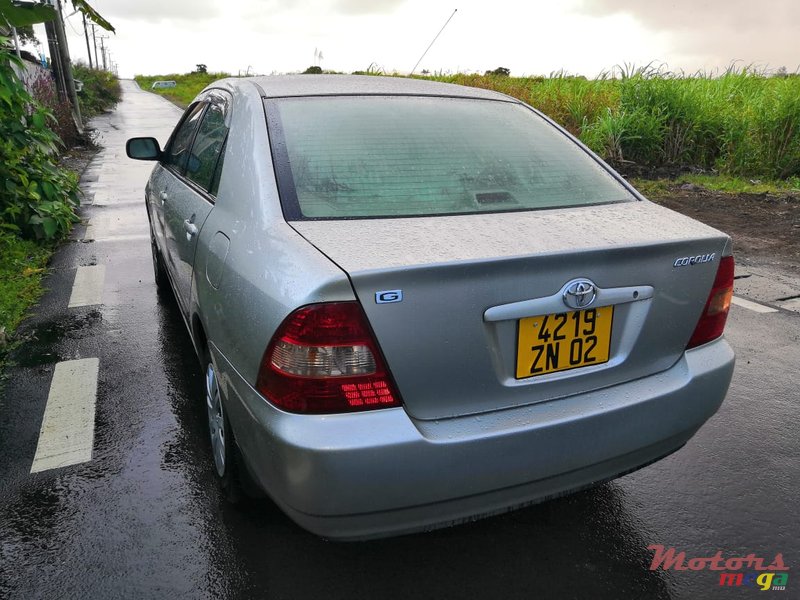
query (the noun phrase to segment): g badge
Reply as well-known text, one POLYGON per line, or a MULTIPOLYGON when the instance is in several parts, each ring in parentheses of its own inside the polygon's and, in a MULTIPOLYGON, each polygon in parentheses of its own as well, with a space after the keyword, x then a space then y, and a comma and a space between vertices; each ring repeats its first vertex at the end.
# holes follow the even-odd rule
POLYGON ((402 290, 392 290, 380 291, 375 293, 375 302, 378 304, 392 303, 401 302, 403 299, 403 294, 402 290))

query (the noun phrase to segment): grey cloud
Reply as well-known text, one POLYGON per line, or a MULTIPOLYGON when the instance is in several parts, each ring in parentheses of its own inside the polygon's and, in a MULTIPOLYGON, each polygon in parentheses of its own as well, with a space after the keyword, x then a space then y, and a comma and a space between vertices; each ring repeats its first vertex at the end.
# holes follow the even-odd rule
POLYGON ((219 16, 223 2, 211 0, 106 0, 94 2, 93 6, 113 24, 113 18, 129 19, 150 22, 157 22, 169 19, 183 21, 202 21, 219 16))
POLYGON ((397 7, 404 3, 405 0, 336 0, 333 6, 333 11, 339 13, 350 15, 383 14, 390 13, 397 7))
POLYGON ((651 1, 633 0, 585 0, 582 12, 597 16, 624 13, 632 15, 645 26, 656 33, 666 32, 672 35, 677 46, 675 50, 699 60, 723 65, 737 59, 747 63, 767 63, 773 67, 784 65, 793 71, 800 63, 800 37, 797 32, 797 25, 800 21, 800 2, 796 0, 771 0, 767 2, 754 2, 750 0, 726 0, 712 1, 690 0, 651 1))

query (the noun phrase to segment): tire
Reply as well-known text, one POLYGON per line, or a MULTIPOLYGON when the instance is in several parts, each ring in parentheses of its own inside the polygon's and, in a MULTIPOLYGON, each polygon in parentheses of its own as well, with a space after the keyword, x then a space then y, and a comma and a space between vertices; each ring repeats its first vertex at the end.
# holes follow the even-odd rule
POLYGON ((154 273, 154 277, 155 283, 159 292, 163 292, 169 290, 169 283, 168 278, 161 255, 157 247, 151 232, 151 250, 154 273))
POLYGON ((206 408, 214 472, 223 497, 232 504, 237 504, 246 498, 257 498, 264 496, 247 471, 236 442, 224 406, 225 402, 219 385, 217 373, 207 349, 204 360, 205 374, 206 408))

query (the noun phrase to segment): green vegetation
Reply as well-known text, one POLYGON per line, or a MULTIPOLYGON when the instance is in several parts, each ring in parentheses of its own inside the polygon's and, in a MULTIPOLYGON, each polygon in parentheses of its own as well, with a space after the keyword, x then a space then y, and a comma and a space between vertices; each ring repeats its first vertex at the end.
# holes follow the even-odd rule
POLYGON ((79 95, 82 117, 88 119, 109 110, 121 100, 121 88, 118 80, 112 73, 99 69, 89 68, 86 64, 79 62, 73 65, 73 74, 75 78, 83 82, 83 88, 79 95))
POLYGON ((51 253, 49 246, 43 245, 8 234, 0 234, 0 280, 2 284, 0 288, 0 360, 8 341, 8 337, 15 329, 25 314, 28 308, 36 302, 42 293, 41 280, 51 253))
POLYGON ((2 45, 5 39, 0 37, 0 179, 3 183, 0 189, 0 231, 28 238, 48 240, 60 238, 69 232, 73 223, 78 220, 74 210, 78 204, 78 184, 76 175, 57 166, 57 151, 60 141, 51 127, 53 115, 32 98, 20 81, 12 67, 14 63, 19 64, 18 58, 2 45))
POLYGON ((699 174, 684 174, 672 179, 663 178, 655 179, 631 178, 631 182, 634 187, 647 197, 653 199, 662 198, 673 193, 675 189, 685 184, 691 184, 712 191, 733 194, 745 194, 796 195, 800 194, 800 178, 795 177, 784 180, 761 180, 725 175, 699 174))
MULTIPOLYGON (((424 78, 499 91, 520 99, 547 114, 607 160, 619 167, 633 164, 653 169, 667 167, 676 171, 687 167, 734 177, 782 180, 800 176, 800 75, 768 76, 750 69, 731 69, 717 77, 700 74, 685 76, 647 67, 637 69, 630 67, 615 74, 607 74, 594 80, 558 73, 545 77, 510 77, 502 66, 483 75, 469 74, 418 76, 424 78)), ((140 86, 149 90, 154 80, 173 79, 178 85, 174 88, 155 91, 185 107, 203 87, 215 79, 229 75, 223 73, 209 74, 192 73, 188 75, 136 76, 140 86)))
POLYGON ((7 47, 7 39, 0 36, 0 365, 9 338, 28 307, 37 300, 41 292, 41 278, 55 241, 65 236, 78 219, 75 212, 78 202, 78 181, 76 175, 58 166, 58 151, 61 141, 54 131, 56 123, 53 113, 30 95, 13 69, 22 63, 7 47))
POLYGON ((177 105, 183 108, 187 107, 198 93, 209 84, 219 79, 230 77, 230 74, 222 72, 215 73, 203 72, 195 72, 187 74, 172 74, 152 76, 136 75, 135 80, 141 88, 162 95, 177 105), (176 86, 172 88, 164 88, 152 89, 152 84, 156 81, 165 81, 174 79, 176 86))
POLYGON ((606 159, 616 163, 631 162, 649 167, 690 166, 731 175, 782 179, 800 175, 800 76, 769 77, 748 69, 732 69, 720 76, 681 76, 643 67, 615 77, 606 76, 594 80, 557 74, 550 77, 521 78, 492 75, 458 75, 432 77, 437 80, 496 90, 521 99, 552 117, 606 159))

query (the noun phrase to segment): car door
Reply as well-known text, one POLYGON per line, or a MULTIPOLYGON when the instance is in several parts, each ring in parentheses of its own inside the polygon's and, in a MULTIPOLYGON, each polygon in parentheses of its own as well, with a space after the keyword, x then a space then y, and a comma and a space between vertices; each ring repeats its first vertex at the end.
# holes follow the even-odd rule
POLYGON ((170 265, 175 291, 185 316, 189 317, 194 256, 200 231, 208 215, 213 208, 224 145, 227 138, 230 98, 225 92, 213 90, 206 94, 200 103, 201 109, 189 118, 198 122, 185 155, 178 160, 178 168, 167 192, 168 198, 163 204, 164 218, 169 240, 166 260, 170 265))
POLYGON ((174 228, 170 227, 169 220, 171 216, 171 204, 178 192, 180 179, 183 177, 192 142, 207 104, 200 102, 195 102, 187 109, 166 146, 163 158, 151 177, 148 199, 153 232, 165 266, 175 289, 179 305, 183 308, 183 300, 177 295, 178 267, 174 262, 180 240, 175 238, 174 228))

